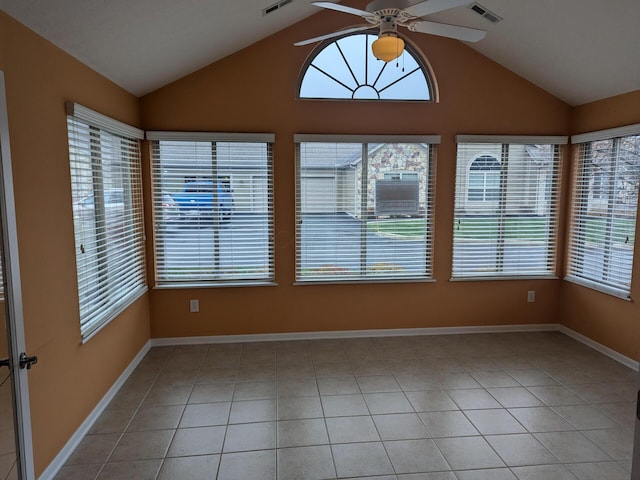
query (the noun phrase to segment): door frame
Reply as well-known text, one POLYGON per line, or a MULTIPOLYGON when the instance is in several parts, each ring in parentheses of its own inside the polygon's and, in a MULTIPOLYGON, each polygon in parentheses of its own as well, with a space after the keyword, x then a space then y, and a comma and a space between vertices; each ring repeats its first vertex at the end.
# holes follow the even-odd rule
POLYGON ((15 417, 17 461, 21 480, 35 480, 33 460, 33 452, 27 369, 18 368, 20 352, 26 352, 23 318, 23 310, 19 262, 17 229, 9 137, 9 128, 4 73, 0 70, 0 201, 0 213, 3 243, 0 247, 3 253, 5 281, 6 285, 5 298, 7 314, 7 325, 12 372, 15 400, 15 417))

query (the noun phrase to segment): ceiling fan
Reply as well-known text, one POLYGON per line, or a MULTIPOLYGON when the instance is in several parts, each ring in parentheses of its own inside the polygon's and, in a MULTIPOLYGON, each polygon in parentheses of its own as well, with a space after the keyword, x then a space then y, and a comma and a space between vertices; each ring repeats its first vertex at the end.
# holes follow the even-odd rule
POLYGON ((378 59, 388 62, 400 56, 404 48, 404 41, 397 36, 397 26, 403 26, 414 32, 424 33, 452 38, 468 42, 476 42, 484 38, 486 31, 465 27, 427 21, 421 18, 431 14, 461 6, 470 4, 472 0, 426 0, 413 5, 407 0, 374 0, 366 6, 366 11, 339 4, 324 1, 312 2, 314 6, 360 16, 368 23, 298 42, 293 45, 300 46, 377 27, 380 28, 378 38, 372 45, 373 54, 378 59))

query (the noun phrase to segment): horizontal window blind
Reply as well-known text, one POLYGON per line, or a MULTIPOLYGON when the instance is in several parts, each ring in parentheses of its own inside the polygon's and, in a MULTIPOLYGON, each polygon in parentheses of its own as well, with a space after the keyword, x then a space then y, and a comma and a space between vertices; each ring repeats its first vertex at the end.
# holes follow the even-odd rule
MULTIPOLYGON (((473 143, 459 142, 457 154, 452 279, 477 278, 543 277, 554 276, 557 242, 558 202, 558 186, 560 171, 560 159, 559 148, 556 144, 510 143, 494 143, 482 142, 480 137, 472 137, 473 143)), ((566 142, 566 137, 558 138, 558 143, 566 142)), ((516 137, 520 141, 524 141, 524 137, 516 137)))
POLYGON ((573 181, 571 208, 572 216, 569 245, 567 279, 627 299, 630 294, 635 238, 635 231, 640 173, 640 131, 635 135, 589 141, 580 144, 576 160, 577 166, 573 181))
POLYGON ((68 130, 79 298, 81 336, 85 340, 118 314, 146 290, 145 282, 144 243, 139 139, 106 131, 107 126, 98 127, 83 118, 68 116, 68 130))
POLYGON ((411 143, 406 136, 401 143, 386 142, 384 138, 367 137, 368 143, 358 142, 356 138, 348 138, 349 142, 325 140, 321 137, 297 136, 297 234, 296 239, 297 261, 296 279, 301 282, 432 279, 434 177, 433 144, 417 142, 411 143))
POLYGON ((261 134, 198 134, 178 133, 172 141, 170 132, 153 132, 150 138, 159 138, 152 143, 156 284, 160 286, 260 284, 274 282, 273 179, 272 136, 261 134))

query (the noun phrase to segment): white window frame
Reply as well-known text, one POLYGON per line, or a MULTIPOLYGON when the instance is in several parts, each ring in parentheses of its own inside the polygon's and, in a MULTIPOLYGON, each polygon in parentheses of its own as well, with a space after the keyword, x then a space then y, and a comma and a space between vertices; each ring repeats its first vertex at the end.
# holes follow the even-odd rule
POLYGON ((139 298, 147 291, 146 283, 142 197, 140 141, 145 136, 143 131, 113 119, 73 102, 66 102, 74 216, 74 229, 76 233, 76 259, 77 267, 81 339, 86 342, 139 298), (106 189, 103 184, 104 175, 103 162, 106 151, 120 162, 121 180, 127 187, 123 190, 124 200, 121 213, 118 205, 118 234, 109 234, 109 217, 105 207, 106 189), (85 179, 92 178, 93 185, 90 195, 93 200, 93 210, 88 217, 81 212, 81 203, 89 198, 80 175, 85 179), (117 152, 108 150, 111 142, 120 146, 117 152), (90 231, 88 238, 79 232, 90 231), (95 248, 91 240, 87 240, 94 236, 95 248))
MULTIPOLYGON (((494 280, 517 279, 557 278, 556 263, 558 241, 557 232, 559 194, 562 157, 559 147, 568 143, 568 136, 519 136, 459 135, 455 138, 458 145, 455 202, 453 251, 451 280, 494 280), (456 266, 457 249, 463 247, 463 241, 457 242, 455 233, 458 227, 459 209, 463 205, 476 205, 481 209, 499 209, 496 218, 498 232, 505 232, 505 227, 507 220, 506 200, 510 187, 508 162, 505 169, 505 159, 509 159, 509 147, 515 145, 553 145, 555 150, 554 157, 557 161, 553 167, 553 177, 556 183, 552 186, 551 199, 552 218, 546 240, 546 269, 542 272, 524 269, 521 273, 504 269, 507 265, 504 259, 505 250, 504 233, 496 240, 496 263, 491 271, 473 268, 473 261, 462 261, 456 266), (469 200, 469 179, 470 167, 474 161, 483 156, 495 157, 501 166, 500 200, 469 200), (488 150, 474 155, 469 163, 461 166, 460 148, 466 144, 476 145, 489 144, 495 148, 500 147, 502 158, 498 158, 488 150)), ((479 230, 478 235, 483 235, 479 230)))
MULTIPOLYGON (((435 180, 435 149, 440 142, 440 135, 335 135, 313 134, 296 134, 293 139, 296 144, 296 220, 297 227, 296 236, 296 284, 333 283, 416 282, 426 282, 433 281, 434 208, 436 187, 435 180), (302 208, 303 204, 301 178, 301 158, 300 149, 302 144, 315 143, 355 144, 362 147, 361 159, 366 160, 369 144, 420 144, 429 146, 425 167, 426 171, 424 199, 425 207, 424 215, 419 217, 425 221, 425 229, 422 238, 425 242, 425 264, 421 266, 421 273, 394 271, 391 267, 375 266, 367 267, 366 251, 368 247, 366 236, 366 225, 360 227, 360 265, 356 272, 345 272, 342 266, 334 264, 335 274, 330 270, 323 271, 324 265, 315 265, 316 273, 304 271, 303 265, 302 208)), ((365 171, 360 179, 356 182, 355 189, 359 190, 359 201, 356 206, 363 220, 370 220, 372 214, 367 207, 368 202, 372 200, 368 186, 369 180, 365 171)), ((396 169, 393 173, 410 172, 396 169)))
MULTIPOLYGON (((619 177, 621 167, 619 146, 624 138, 640 136, 640 123, 622 127, 585 133, 572 136, 571 141, 574 146, 574 154, 575 167, 572 181, 571 212, 571 220, 567 250, 567 272, 564 280, 625 300, 630 301, 633 270, 633 261, 635 253, 635 240, 631 250, 631 263, 623 270, 617 269, 610 255, 615 246, 615 228, 612 223, 615 216, 613 198, 615 191, 598 190, 598 196, 590 195, 589 191, 592 184, 584 184, 589 180, 584 172, 586 159, 585 154, 594 142, 603 141, 611 141, 613 150, 611 159, 615 162, 611 166, 615 179, 619 177), (597 200, 606 211, 599 213, 609 226, 605 229, 603 251, 603 267, 590 267, 585 262, 588 232, 589 202, 597 200)), ((638 207, 636 202, 634 216, 634 232, 637 224, 638 207)), ((640 179, 636 177, 635 182, 640 183, 640 179)))
MULTIPOLYGON (((152 151, 152 182, 153 210, 155 230, 154 254, 155 276, 155 288, 181 288, 263 286, 275 285, 274 199, 273 186, 273 144, 276 136, 271 133, 180 132, 172 131, 147 131, 146 138, 151 141, 152 151), (213 230, 209 241, 205 242, 205 249, 213 249, 213 264, 209 264, 198 249, 197 239, 185 238, 187 244, 179 254, 189 263, 198 264, 183 274, 172 272, 168 251, 173 234, 164 234, 161 207, 163 201, 160 145, 165 141, 177 146, 184 142, 185 147, 195 144, 211 144, 213 151, 216 144, 256 144, 264 146, 265 160, 264 171, 260 170, 257 175, 245 180, 253 195, 261 196, 243 197, 245 201, 251 200, 251 205, 258 205, 264 210, 266 224, 261 226, 260 233, 245 223, 243 235, 259 236, 268 243, 260 255, 266 258, 264 267, 257 271, 240 272, 241 266, 231 265, 232 269, 237 267, 239 274, 226 272, 221 262, 222 256, 220 252, 223 240, 223 234, 230 228, 235 228, 235 211, 230 219, 216 217, 207 221, 206 228, 213 230), (254 182, 259 178, 259 186, 254 182), (264 225, 268 231, 264 234, 264 225)), ((212 153, 210 166, 207 171, 213 177, 218 177, 220 173, 217 156, 212 153)), ((185 152, 185 168, 195 168, 196 158, 192 159, 185 152)), ((239 159, 238 168, 244 168, 243 159, 239 159)), ((238 200, 232 192, 234 203, 238 200)), ((241 243, 246 236, 239 239, 241 243)))

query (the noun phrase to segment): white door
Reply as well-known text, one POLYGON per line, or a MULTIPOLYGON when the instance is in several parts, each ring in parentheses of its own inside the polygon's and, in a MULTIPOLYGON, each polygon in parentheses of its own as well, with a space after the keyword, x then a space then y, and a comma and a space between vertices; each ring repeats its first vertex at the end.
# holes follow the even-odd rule
POLYGON ((33 466, 27 373, 35 359, 30 359, 25 353, 25 343, 23 325, 16 223, 15 216, 14 199, 4 78, 4 74, 0 71, 0 251, 2 281, 1 286, 0 315, 4 320, 0 325, 0 356, 2 360, 0 370, 0 480, 35 480, 33 466))

